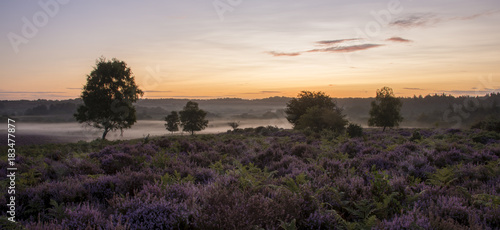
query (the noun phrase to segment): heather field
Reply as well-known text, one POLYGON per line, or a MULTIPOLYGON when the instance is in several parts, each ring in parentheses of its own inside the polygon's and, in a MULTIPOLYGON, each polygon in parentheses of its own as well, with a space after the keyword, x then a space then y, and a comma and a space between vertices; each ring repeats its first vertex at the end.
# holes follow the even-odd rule
MULTIPOLYGON (((384 132, 380 129, 365 129, 362 136, 350 137, 329 132, 301 132, 270 127, 258 127, 218 134, 159 137, 126 141, 101 141, 55 144, 17 146, 16 211, 16 225, 1 217, 0 229, 271 229, 500 229, 500 137, 498 133, 474 129, 391 129, 384 132)), ((6 178, 8 162, 3 158, 0 162, 0 178, 6 178)), ((0 197, 1 213, 6 213, 9 196, 5 194, 0 197)), ((0 189, 7 192, 8 179, 2 179, 0 189)))

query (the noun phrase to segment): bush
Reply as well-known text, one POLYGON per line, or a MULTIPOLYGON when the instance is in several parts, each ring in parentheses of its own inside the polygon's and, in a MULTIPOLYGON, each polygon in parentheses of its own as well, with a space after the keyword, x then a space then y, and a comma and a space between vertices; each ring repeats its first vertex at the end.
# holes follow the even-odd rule
POLYGON ((74 208, 65 210, 68 217, 64 220, 63 220, 62 224, 65 228, 72 229, 106 229, 106 219, 103 215, 98 209, 87 203, 86 204, 78 205, 74 208))
POLYGON ((362 137, 363 135, 363 129, 360 125, 356 124, 350 123, 347 128, 347 133, 351 138, 358 137, 362 137))
POLYGON ((193 213, 189 212, 186 205, 182 203, 174 203, 161 198, 153 197, 148 197, 140 198, 136 197, 132 198, 126 197, 114 197, 110 202, 111 205, 116 212, 115 215, 118 216, 117 221, 118 223, 123 224, 127 223, 131 229, 138 229, 142 230, 153 229, 193 229, 192 217, 193 213))
POLYGON ((470 127, 473 129, 480 129, 488 131, 493 131, 499 133, 500 133, 500 119, 496 118, 492 118, 484 120, 478 122, 470 127))
POLYGON ((338 133, 343 132, 348 121, 345 119, 345 115, 342 114, 340 109, 329 109, 317 107, 312 107, 307 109, 306 113, 301 116, 294 127, 295 129, 302 130, 308 128, 316 132, 323 130, 330 130, 338 133))
MULTIPOLYGON (((500 142, 489 136, 499 133, 481 130, 439 130, 425 129, 416 131, 411 129, 390 130, 383 133, 373 130, 364 130, 364 138, 349 138, 345 135, 330 139, 332 131, 326 130, 306 136, 300 132, 267 127, 261 127, 236 134, 232 133, 191 137, 152 138, 149 144, 137 144, 140 140, 113 143, 109 142, 73 153, 62 145, 62 157, 43 154, 55 151, 53 146, 37 146, 36 150, 17 145, 19 153, 16 163, 21 174, 16 185, 16 218, 25 228, 38 230, 59 229, 254 229, 333 229, 339 228, 364 229, 498 229, 500 225, 500 186, 500 142), (424 137, 423 141, 410 141, 412 134, 424 137)), ((10 195, 6 193, 0 197, 0 211, 6 212, 10 195)), ((0 176, 7 176, 8 160, 4 159, 0 163, 0 176)), ((0 190, 8 191, 9 179, 0 180, 0 190)), ((0 229, 16 226, 6 226, 5 218, 0 220, 0 229)), ((5 146, 0 149, 7 153, 5 146)))
POLYGON ((492 132, 493 131, 488 131, 486 132, 482 132, 472 136, 472 140, 475 142, 483 144, 486 144, 492 141, 499 140, 500 138, 500 133, 492 132))
POLYGON ((412 141, 418 141, 422 139, 422 136, 418 130, 415 130, 412 134, 412 135, 409 140, 412 141))

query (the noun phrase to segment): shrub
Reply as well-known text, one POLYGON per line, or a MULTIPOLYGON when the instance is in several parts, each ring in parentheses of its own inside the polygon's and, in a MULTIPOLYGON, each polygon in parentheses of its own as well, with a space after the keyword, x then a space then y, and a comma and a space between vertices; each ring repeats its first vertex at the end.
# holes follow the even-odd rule
POLYGON ((364 145, 360 140, 356 139, 352 139, 340 145, 339 150, 341 153, 345 153, 349 155, 350 158, 354 157, 363 149, 364 145))
POLYGON ((105 229, 107 223, 106 219, 103 215, 97 208, 93 206, 88 203, 84 203, 76 206, 75 208, 71 208, 66 209, 67 218, 62 221, 64 228, 81 230, 88 229, 105 229))
POLYGON ((415 208, 410 211, 395 217, 390 220, 383 220, 375 229, 395 230, 402 229, 432 229, 429 222, 429 218, 421 213, 422 212, 415 208))
POLYGON ((415 130, 412 134, 409 140, 412 141, 418 141, 422 140, 422 136, 418 130, 415 130))
POLYGON ((110 202, 111 207, 116 211, 115 215, 117 216, 116 221, 122 224, 128 224, 131 229, 145 230, 150 229, 189 229, 194 228, 192 217, 193 213, 190 212, 185 204, 181 203, 174 203, 161 198, 153 197, 136 197, 132 198, 128 197, 114 197, 110 202))
POLYGON ((480 121, 473 125, 472 126, 471 128, 476 129, 480 129, 488 131, 493 131, 499 133, 500 133, 500 119, 496 118, 491 118, 487 119, 480 121))
POLYGON ((475 142, 483 144, 486 144, 493 141, 498 140, 500 139, 500 134, 496 132, 488 131, 487 132, 483 132, 476 134, 472 136, 472 140, 475 142))
POLYGON ((136 164, 133 163, 135 163, 133 159, 129 154, 123 153, 112 153, 114 154, 107 155, 102 158, 101 159, 101 168, 103 169, 106 174, 114 174, 123 169, 126 167, 129 167, 136 164))
POLYGON ((100 163, 95 160, 90 160, 92 159, 81 157, 83 158, 78 158, 74 157, 74 158, 67 159, 65 162, 68 166, 72 175, 90 175, 101 174, 105 172, 100 167, 100 163))
POLYGON ((363 129, 360 125, 351 123, 347 126, 347 130, 346 131, 350 138, 358 137, 362 137, 363 135, 363 129))

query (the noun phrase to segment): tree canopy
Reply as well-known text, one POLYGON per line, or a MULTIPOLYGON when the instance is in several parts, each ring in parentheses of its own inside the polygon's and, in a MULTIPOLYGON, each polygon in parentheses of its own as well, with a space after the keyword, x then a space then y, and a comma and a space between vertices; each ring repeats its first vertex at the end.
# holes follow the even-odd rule
POLYGON ((348 122, 341 113, 341 112, 334 109, 321 108, 317 106, 313 106, 315 107, 308 108, 306 113, 302 115, 299 119, 295 128, 299 130, 309 128, 314 131, 320 131, 324 129, 331 130, 336 132, 340 132, 344 130, 348 122))
POLYGON ((383 132, 388 127, 400 126, 398 125, 403 119, 400 113, 402 103, 400 99, 395 97, 392 88, 387 87, 383 87, 382 89, 377 90, 376 95, 375 101, 371 101, 371 109, 369 113, 370 117, 368 121, 368 125, 371 126, 383 127, 383 132))
POLYGON ((237 122, 229 122, 228 125, 234 130, 236 130, 239 126, 239 121, 237 122))
POLYGON ((323 129, 328 129, 336 131, 342 131, 347 123, 340 108, 338 108, 331 98, 323 92, 318 92, 302 91, 297 98, 294 98, 287 103, 287 107, 285 111, 287 120, 292 123, 295 129, 301 129, 310 128, 316 131, 323 129))
POLYGON ((165 117, 166 124, 165 125, 166 129, 171 132, 173 133, 174 132, 179 131, 179 126, 180 122, 179 115, 176 111, 172 111, 170 114, 165 117))
POLYGON ((103 129, 102 139, 104 139, 109 131, 113 131, 118 129, 122 130, 131 127, 136 121, 136 110, 132 103, 136 102, 143 93, 135 83, 131 70, 125 62, 116 59, 108 60, 102 57, 96 61, 96 65, 93 70, 87 77, 87 83, 84 87, 81 97, 84 104, 79 106, 74 116, 79 123, 86 123, 96 128, 103 129))
POLYGON ((205 116, 207 115, 207 112, 198 108, 198 103, 190 101, 189 100, 183 109, 183 110, 179 112, 180 116, 181 126, 183 127, 183 131, 191 132, 193 136, 195 131, 200 131, 204 129, 208 126, 208 120, 205 120, 205 116))

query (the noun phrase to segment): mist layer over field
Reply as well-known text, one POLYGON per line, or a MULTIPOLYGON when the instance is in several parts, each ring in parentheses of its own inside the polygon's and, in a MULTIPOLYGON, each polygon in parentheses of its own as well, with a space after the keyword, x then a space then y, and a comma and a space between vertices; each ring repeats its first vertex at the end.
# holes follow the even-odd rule
MULTIPOLYGON (((83 125, 76 122, 56 123, 44 123, 18 122, 16 125, 16 139, 17 143, 22 145, 31 144, 58 143, 66 142, 89 141, 101 138, 102 134, 101 130, 83 125)), ((156 136, 171 135, 171 133, 164 128, 165 121, 138 120, 136 124, 130 129, 124 129, 122 136, 120 130, 108 133, 106 139, 111 140, 122 140, 147 137, 147 135, 156 136)), ((246 128, 262 126, 276 126, 280 128, 288 129, 292 128, 291 124, 285 119, 282 118, 278 119, 249 119, 240 121, 240 128, 246 128)), ((224 119, 219 120, 210 120, 208 127, 204 130, 199 132, 195 132, 195 134, 220 133, 232 129, 227 123, 231 121, 224 119)), ((190 135, 186 132, 176 132, 175 134, 190 135)), ((6 137, 3 134, 0 141, 4 142, 6 137)), ((7 133, 5 126, 1 133, 7 133)))

